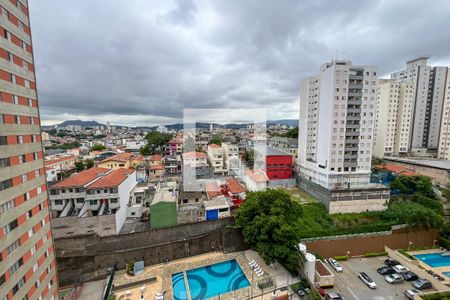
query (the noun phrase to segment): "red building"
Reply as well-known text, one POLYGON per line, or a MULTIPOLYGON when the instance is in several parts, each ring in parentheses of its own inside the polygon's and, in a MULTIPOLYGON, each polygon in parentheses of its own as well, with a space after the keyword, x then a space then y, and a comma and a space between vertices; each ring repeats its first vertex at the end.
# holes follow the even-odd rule
POLYGON ((244 203, 246 195, 246 191, 245 187, 238 182, 235 178, 228 178, 225 183, 222 187, 222 191, 224 195, 228 197, 233 203, 234 204, 234 208, 237 208, 244 203))
POLYGON ((266 171, 267 177, 271 180, 287 179, 292 178, 292 174, 293 156, 286 152, 268 146, 266 147, 261 147, 255 146, 255 163, 256 165, 258 160, 265 161, 266 167, 266 171))

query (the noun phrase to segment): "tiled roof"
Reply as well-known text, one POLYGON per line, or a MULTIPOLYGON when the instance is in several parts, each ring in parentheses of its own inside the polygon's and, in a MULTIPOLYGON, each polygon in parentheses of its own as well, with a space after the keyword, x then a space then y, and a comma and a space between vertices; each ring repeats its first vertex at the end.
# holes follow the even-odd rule
POLYGON ((213 197, 221 196, 222 194, 221 190, 219 186, 213 182, 207 182, 205 185, 205 190, 207 194, 210 198, 215 198, 213 197))
POLYGON ((134 154, 130 153, 122 153, 111 156, 105 159, 100 162, 101 163, 109 161, 118 161, 125 162, 129 161, 134 154))
POLYGON ((210 144, 209 143, 208 148, 220 148, 220 146, 216 144, 210 144))
POLYGON ((158 154, 154 154, 156 155, 151 155, 150 157, 150 161, 160 161, 162 160, 162 156, 158 154))
POLYGON ((246 191, 245 187, 240 184, 235 178, 228 178, 226 181, 227 188, 234 194, 236 194, 241 193, 246 191))
POLYGON ((269 180, 265 172, 259 169, 255 170, 251 170, 247 169, 246 171, 245 169, 245 175, 249 177, 255 182, 265 182, 269 180))
POLYGON ((148 167, 149 170, 164 170, 165 168, 164 164, 160 164, 158 165, 153 165, 148 167))
POLYGON ((134 172, 133 170, 123 168, 119 168, 119 169, 114 170, 109 173, 105 176, 91 184, 87 187, 88 189, 99 188, 112 187, 116 187, 122 183, 128 176, 134 172))
POLYGON ((71 155, 69 156, 67 156, 56 159, 50 160, 45 161, 45 165, 47 166, 51 166, 51 165, 59 163, 65 161, 75 159, 77 158, 77 156, 71 155))
POLYGON ((384 164, 386 165, 377 165, 373 168, 380 170, 385 170, 389 171, 398 175, 411 176, 413 176, 418 175, 415 172, 407 168, 402 166, 389 164, 384 164))
POLYGON ((94 167, 87 170, 74 174, 70 177, 65 180, 58 183, 52 186, 53 187, 61 188, 64 187, 74 187, 83 186, 87 184, 93 180, 101 173, 105 173, 109 171, 110 171, 110 169, 97 167, 94 167))
POLYGON ((193 152, 186 152, 182 154, 183 159, 188 158, 206 158, 206 154, 205 154, 201 152, 197 152, 191 151, 193 152))

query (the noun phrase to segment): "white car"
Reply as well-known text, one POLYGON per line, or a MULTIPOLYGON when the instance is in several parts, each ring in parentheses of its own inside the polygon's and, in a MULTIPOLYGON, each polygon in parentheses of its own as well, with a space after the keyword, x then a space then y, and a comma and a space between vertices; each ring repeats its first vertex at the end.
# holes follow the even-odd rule
POLYGON ((374 281, 373 281, 369 275, 364 272, 362 272, 358 274, 358 276, 368 287, 372 289, 376 289, 377 287, 377 286, 374 281))
POLYGON ((390 275, 385 276, 385 280, 389 283, 393 284, 402 282, 405 279, 400 274, 394 273, 392 274, 388 274, 390 275))
POLYGON ((335 272, 342 272, 343 270, 343 269, 337 261, 333 258, 329 258, 328 261, 331 266, 337 271, 335 272))
POLYGON ((399 264, 400 265, 397 265, 393 266, 394 271, 397 273, 405 273, 409 271, 409 269, 408 268, 404 266, 399 264))
POLYGON ((413 300, 415 295, 417 294, 421 294, 421 292, 419 290, 415 289, 409 289, 405 291, 404 294, 408 299, 413 300))

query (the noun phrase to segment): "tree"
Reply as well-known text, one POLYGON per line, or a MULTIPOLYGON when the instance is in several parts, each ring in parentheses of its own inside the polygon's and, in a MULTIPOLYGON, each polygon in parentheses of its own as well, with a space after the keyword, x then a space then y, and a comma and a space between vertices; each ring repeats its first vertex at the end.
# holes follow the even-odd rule
POLYGON ((217 134, 213 136, 210 141, 210 144, 214 144, 221 145, 222 141, 223 143, 223 139, 222 135, 217 134))
POLYGON ((84 162, 86 170, 87 169, 89 169, 93 167, 95 163, 93 159, 86 159, 84 162))
POLYGON ((245 203, 237 211, 235 220, 237 225, 241 227, 245 241, 252 249, 256 250, 266 263, 277 261, 283 265, 291 272, 295 272, 301 262, 301 256, 297 246, 300 240, 300 227, 299 220, 302 216, 302 207, 296 202, 291 199, 289 194, 281 190, 269 190, 259 192, 249 193, 245 203))
POLYGON ((433 186, 432 182, 430 178, 425 176, 400 176, 402 175, 396 177, 394 181, 391 182, 390 187, 391 189, 398 190, 403 194, 407 194, 420 193, 425 196, 431 198, 435 198, 435 194, 433 190, 433 186))
POLYGON ((141 147, 140 152, 143 155, 147 156, 153 153, 156 148, 161 147, 168 143, 172 137, 172 135, 167 133, 161 133, 156 131, 152 131, 148 133, 147 133, 146 137, 147 141, 147 145, 143 147, 141 147))
POLYGON ((90 151, 101 151, 106 149, 106 147, 105 146, 100 144, 95 144, 97 145, 93 145, 90 149, 90 151))
POLYGON ((294 127, 296 128, 289 129, 284 135, 285 137, 298 139, 299 129, 298 127, 294 127))
POLYGON ((79 172, 83 171, 85 168, 85 163, 84 165, 83 161, 79 160, 81 161, 75 161, 75 163, 76 171, 79 172))
POLYGON ((250 150, 246 150, 245 153, 245 160, 249 163, 253 163, 254 159, 254 150, 252 149, 250 150))

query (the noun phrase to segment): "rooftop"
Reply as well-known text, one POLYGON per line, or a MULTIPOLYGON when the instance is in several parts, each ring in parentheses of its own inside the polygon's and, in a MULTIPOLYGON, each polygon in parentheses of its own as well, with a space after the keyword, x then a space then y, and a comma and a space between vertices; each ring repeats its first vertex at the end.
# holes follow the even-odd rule
POLYGON ((255 151, 260 153, 263 154, 265 153, 266 156, 285 156, 289 155, 290 156, 291 154, 269 146, 259 145, 254 146, 254 148, 255 151))
POLYGON ((100 162, 101 163, 109 161, 118 161, 125 162, 130 160, 134 154, 130 153, 122 153, 111 156, 105 159, 100 162))
POLYGON ((87 170, 83 171, 82 172, 73 174, 73 175, 65 180, 58 183, 52 186, 52 188, 75 187, 83 186, 87 184, 96 178, 101 174, 103 173, 104 174, 110 171, 110 169, 97 167, 94 167, 87 170))
POLYGON ((160 161, 162 160, 162 156, 158 154, 155 154, 150 156, 150 161, 160 161))
POLYGON ((186 152, 182 154, 183 159, 190 158, 206 158, 206 155, 204 153, 200 152, 196 152, 192 151, 193 152, 186 152))
POLYGON ((210 144, 209 143, 208 148, 220 148, 220 146, 216 144, 210 144))
POLYGON ((204 201, 203 204, 205 208, 205 210, 219 209, 222 208, 228 208, 232 206, 229 201, 228 198, 224 197, 218 197, 212 200, 204 201))
POLYGON ((269 180, 265 172, 260 169, 252 170, 249 169, 245 170, 245 175, 255 182, 265 182, 269 181, 269 180))
POLYGON ((231 192, 235 194, 241 193, 246 191, 245 187, 240 184, 235 178, 228 178, 226 181, 227 188, 231 191, 229 192, 231 192))
POLYGON ((88 186, 87 188, 90 189, 99 188, 112 187, 116 187, 120 185, 128 176, 134 172, 134 170, 127 169, 123 168, 118 168, 120 169, 113 170, 105 176, 96 181, 88 186))
POLYGON ((205 185, 205 190, 207 194, 210 198, 219 197, 217 196, 222 196, 222 193, 220 188, 216 183, 212 182, 206 182, 205 185))
POLYGON ((415 165, 428 167, 440 169, 445 170, 450 170, 450 161, 445 160, 431 159, 408 158, 387 157, 383 159, 390 161, 394 161, 411 164, 415 165))
POLYGON ((409 176, 413 176, 418 174, 414 172, 414 171, 402 166, 395 165, 389 164, 386 164, 382 165, 377 165, 373 167, 376 169, 381 170, 385 170, 389 171, 398 175, 409 176))
POLYGON ((46 160, 45 163, 46 166, 51 166, 51 165, 59 163, 65 161, 69 160, 73 160, 77 158, 77 156, 71 155, 67 156, 66 156, 55 159, 50 160, 46 160))

